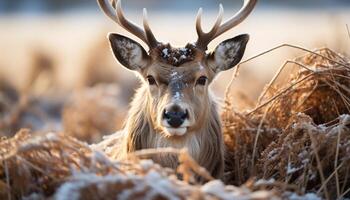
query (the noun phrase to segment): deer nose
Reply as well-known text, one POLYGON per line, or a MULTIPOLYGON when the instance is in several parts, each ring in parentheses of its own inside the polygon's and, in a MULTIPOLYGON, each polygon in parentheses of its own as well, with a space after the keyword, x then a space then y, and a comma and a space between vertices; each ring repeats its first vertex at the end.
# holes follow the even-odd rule
POLYGON ((179 106, 175 105, 173 106, 171 106, 170 109, 165 109, 163 115, 163 117, 168 123, 172 128, 177 128, 181 126, 188 117, 188 111, 186 110, 181 109, 179 106))

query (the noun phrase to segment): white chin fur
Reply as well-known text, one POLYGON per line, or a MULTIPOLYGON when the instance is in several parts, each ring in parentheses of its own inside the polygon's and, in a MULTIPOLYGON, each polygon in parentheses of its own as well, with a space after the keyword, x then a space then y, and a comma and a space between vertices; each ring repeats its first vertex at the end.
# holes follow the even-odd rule
POLYGON ((165 127, 166 132, 171 136, 182 136, 186 134, 187 130, 187 128, 185 127, 175 128, 165 127))

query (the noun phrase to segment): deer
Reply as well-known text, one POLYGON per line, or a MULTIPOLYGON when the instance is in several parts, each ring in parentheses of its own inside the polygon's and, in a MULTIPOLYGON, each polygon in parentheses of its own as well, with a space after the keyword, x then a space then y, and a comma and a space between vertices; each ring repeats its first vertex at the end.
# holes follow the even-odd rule
MULTIPOLYGON (((147 10, 143 8, 143 28, 127 19, 121 5, 121 0, 97 0, 102 11, 118 25, 145 43, 149 47, 147 52, 138 41, 116 33, 109 33, 108 38, 112 52, 117 61, 128 70, 134 71, 141 81, 141 86, 136 91, 130 106, 124 128, 125 132, 120 147, 121 157, 139 150, 171 147, 177 149, 186 148, 191 157, 200 165, 206 169, 214 178, 222 178, 224 170, 224 160, 225 150, 218 107, 215 97, 211 91, 209 86, 220 72, 230 70, 240 62, 244 54, 249 38, 249 34, 242 34, 222 42, 212 51, 208 51, 208 45, 213 40, 242 22, 250 15, 257 3, 257 0, 244 0, 244 5, 236 14, 223 23, 224 8, 221 4, 216 21, 209 32, 204 32, 202 26, 202 18, 203 8, 199 9, 196 19, 196 30, 198 37, 197 41, 180 48, 171 46, 170 44, 157 41, 150 27, 148 20, 147 10)), ((153 161, 165 167, 176 169, 179 165, 177 156, 169 153, 151 156, 153 161)))

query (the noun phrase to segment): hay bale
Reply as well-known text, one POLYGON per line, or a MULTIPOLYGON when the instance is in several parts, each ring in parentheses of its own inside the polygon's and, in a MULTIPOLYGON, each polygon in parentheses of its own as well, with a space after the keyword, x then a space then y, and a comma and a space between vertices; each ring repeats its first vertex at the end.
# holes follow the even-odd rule
POLYGON ((290 75, 282 85, 276 81, 280 74, 276 75, 277 79, 271 82, 261 96, 255 109, 244 113, 234 113, 228 93, 224 111, 222 115, 224 136, 228 151, 227 162, 226 183, 240 184, 252 178, 257 179, 271 179, 280 182, 294 185, 296 191, 302 194, 308 191, 319 191, 322 196, 335 198, 344 195, 348 197, 350 192, 341 188, 348 188, 350 180, 348 162, 350 145, 348 117, 350 113, 350 65, 348 59, 328 49, 321 49, 286 63, 296 69, 296 73, 290 75), (323 159, 316 163, 316 155, 323 159))
POLYGON ((291 122, 290 119, 295 115, 299 113, 304 113, 310 116, 316 124, 323 124, 336 119, 340 114, 350 114, 350 64, 348 59, 328 49, 321 49, 299 58, 290 63, 291 67, 298 71, 294 74, 290 75, 285 84, 280 86, 276 84, 272 84, 267 87, 264 93, 267 94, 260 98, 260 102, 270 102, 266 105, 261 107, 256 111, 262 115, 266 112, 266 120, 271 126, 283 129, 291 122))

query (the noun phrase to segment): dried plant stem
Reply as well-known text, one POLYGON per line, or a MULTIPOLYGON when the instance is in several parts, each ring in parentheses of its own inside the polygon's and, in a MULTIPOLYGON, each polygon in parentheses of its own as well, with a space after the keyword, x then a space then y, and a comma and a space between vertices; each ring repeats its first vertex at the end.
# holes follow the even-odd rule
POLYGON ((341 133, 342 133, 338 128, 337 142, 336 149, 336 153, 334 163, 335 173, 336 185, 337 193, 337 197, 341 196, 340 195, 339 177, 338 172, 338 163, 339 149, 340 141, 341 133))
POLYGON ((298 84, 299 84, 311 77, 311 76, 315 74, 310 74, 306 76, 302 79, 292 84, 288 87, 283 90, 276 95, 272 97, 272 98, 268 100, 264 103, 255 108, 246 114, 249 115, 250 115, 255 112, 261 108, 265 106, 273 101, 278 98, 286 92, 290 91, 290 89, 298 84))
POLYGON ((262 99, 264 98, 267 92, 268 91, 269 91, 271 87, 280 75, 284 68, 285 68, 286 64, 288 61, 286 63, 282 65, 272 79, 262 93, 259 97, 257 103, 257 105, 261 104, 262 99))
MULTIPOLYGON (((350 167, 348 166, 346 170, 346 173, 344 179, 345 180, 342 187, 341 191, 343 195, 347 193, 348 192, 344 192, 345 188, 346 190, 347 182, 350 170, 349 169, 350 167)), ((339 197, 338 197, 339 199, 341 198, 339 197)))
POLYGON ((320 188, 319 188, 317 193, 320 193, 332 178, 337 176, 337 173, 340 168, 344 166, 344 162, 342 162, 342 163, 338 165, 335 169, 323 183, 322 181, 322 184, 320 188))
POLYGON ((257 133, 255 137, 254 142, 252 158, 251 164, 252 162, 251 170, 251 174, 254 174, 255 169, 254 165, 255 167, 255 160, 257 149, 258 140, 262 131, 263 130, 261 130, 267 114, 270 107, 266 109, 262 118, 259 123, 258 130, 257 128, 257 133))
POLYGON ((264 90, 260 96, 259 96, 257 105, 260 105, 262 100, 265 96, 268 91, 269 91, 271 87, 280 75, 284 68, 289 64, 296 64, 296 65, 301 67, 311 72, 314 72, 314 70, 312 70, 306 66, 302 64, 295 61, 287 60, 280 68, 274 76, 270 82, 264 90))
POLYGON ((348 193, 350 193, 350 188, 349 188, 345 191, 343 191, 345 192, 338 197, 339 200, 343 200, 343 197, 348 193))
MULTIPOLYGON (((343 94, 339 89, 331 84, 327 81, 325 81, 329 87, 330 87, 336 91, 342 99, 343 102, 346 107, 347 107, 348 111, 350 111, 350 99, 343 94)), ((331 81, 335 83, 335 85, 339 84, 335 82, 331 80, 331 81)))
POLYGON ((225 96, 229 94, 228 93, 230 90, 232 86, 233 81, 236 77, 241 66, 242 65, 255 59, 272 52, 281 48, 286 47, 297 49, 320 57, 329 61, 337 64, 346 68, 350 69, 350 66, 349 66, 346 64, 338 62, 323 55, 299 46, 288 44, 281 44, 263 52, 249 58, 241 62, 236 66, 236 70, 234 71, 231 79, 225 90, 225 96))
POLYGON ((8 188, 8 190, 7 194, 8 200, 11 200, 11 187, 10 182, 9 171, 8 167, 7 162, 6 160, 3 161, 4 165, 6 179, 6 183, 8 188))
MULTIPOLYGON (((313 137, 311 132, 309 130, 308 133, 311 141, 312 149, 314 153, 317 163, 317 169, 318 169, 322 184, 321 188, 325 188, 323 189, 326 199, 330 200, 330 196, 328 191, 327 184, 323 171, 321 161, 318 154, 318 149, 316 145, 313 137)), ((319 194, 321 190, 319 190, 317 194, 319 194)))

